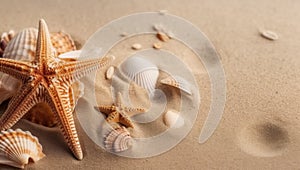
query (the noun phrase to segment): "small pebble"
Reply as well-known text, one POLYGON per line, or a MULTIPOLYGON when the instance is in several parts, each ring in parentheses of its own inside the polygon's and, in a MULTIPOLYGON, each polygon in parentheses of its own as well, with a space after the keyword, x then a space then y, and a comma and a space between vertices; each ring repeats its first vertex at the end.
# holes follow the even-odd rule
POLYGON ((166 42, 170 39, 169 36, 168 37, 165 33, 159 32, 157 34, 157 38, 162 41, 165 42, 166 42))
POLYGON ((273 41, 278 39, 279 38, 277 34, 275 32, 268 30, 264 30, 266 31, 261 31, 261 36, 269 40, 272 40, 273 41))
POLYGON ((126 32, 124 32, 119 35, 122 37, 127 37, 128 35, 128 33, 126 32))
POLYGON ((157 42, 153 44, 153 48, 156 49, 161 49, 162 45, 160 42, 157 42))
POLYGON ((159 10, 159 14, 162 15, 166 15, 168 11, 166 10, 159 10))
POLYGON ((113 76, 114 72, 114 67, 112 66, 110 66, 106 72, 106 79, 110 80, 113 76))
POLYGON ((132 45, 132 49, 137 50, 141 49, 142 47, 142 45, 138 43, 136 43, 132 45))

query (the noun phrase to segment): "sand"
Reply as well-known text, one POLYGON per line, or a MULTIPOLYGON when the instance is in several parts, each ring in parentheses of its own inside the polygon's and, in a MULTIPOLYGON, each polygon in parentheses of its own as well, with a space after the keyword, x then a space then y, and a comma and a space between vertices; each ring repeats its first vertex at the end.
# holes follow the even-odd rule
MULTIPOLYGON (((29 130, 38 137, 43 146, 46 157, 35 164, 27 165, 28 169, 147 169, 298 169, 300 165, 299 105, 300 79, 298 75, 300 61, 297 56, 300 52, 298 45, 300 40, 300 15, 299 10, 300 2, 291 0, 285 1, 258 0, 250 1, 226 0, 216 1, 161 1, 157 0, 149 1, 84 1, 76 0, 72 2, 56 0, 47 2, 31 0, 24 2, 13 0, 2 0, 0 7, 1 21, 0 32, 12 29, 17 31, 27 27, 36 27, 39 19, 44 17, 51 31, 63 30, 71 34, 82 46, 90 36, 97 30, 114 19, 130 14, 138 12, 165 10, 172 14, 185 18, 201 29, 212 42, 220 55, 226 76, 226 103, 223 118, 213 136, 203 144, 198 143, 199 134, 207 116, 210 105, 210 85, 207 73, 201 69, 196 76, 201 93, 201 103, 197 119, 190 133, 175 147, 169 151, 158 156, 142 159, 133 159, 121 157, 108 153, 98 146, 87 136, 77 120, 76 124, 84 154, 84 159, 78 162, 72 155, 64 141, 59 129, 44 128, 21 120, 14 128, 20 127, 25 130, 29 130), (262 29, 272 30, 279 35, 279 40, 271 41, 261 37, 258 31, 262 29)), ((9 167, 0 165, 0 169, 14 169, 9 167)), ((190 67, 195 68, 195 64, 190 67)), ((128 46, 132 45, 131 41, 128 46)))

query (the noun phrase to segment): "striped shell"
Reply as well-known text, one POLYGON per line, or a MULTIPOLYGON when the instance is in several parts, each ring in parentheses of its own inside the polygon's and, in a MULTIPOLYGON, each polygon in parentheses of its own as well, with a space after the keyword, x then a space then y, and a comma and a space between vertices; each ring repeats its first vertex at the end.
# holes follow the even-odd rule
POLYGON ((42 147, 37 138, 33 136, 30 132, 27 131, 25 132, 19 129, 15 130, 10 129, 6 131, 2 131, 0 134, 0 164, 3 164, 12 166, 20 168, 24 168, 25 165, 28 164, 30 159, 34 162, 36 162, 44 157, 45 155, 42 151, 42 147))
POLYGON ((153 95, 155 90, 156 82, 159 75, 159 71, 156 65, 147 60, 140 57, 130 57, 120 65, 121 70, 128 78, 132 80, 138 85, 146 89, 150 95, 153 95))
MULTIPOLYGON (((27 28, 20 32, 10 40, 5 49, 3 55, 4 58, 9 58, 17 60, 26 60, 33 61, 36 51, 37 33, 38 33, 37 29, 33 28, 27 28)), ((31 121, 48 127, 52 127, 56 125, 56 120, 53 114, 49 108, 43 102, 33 107, 27 114, 25 118, 31 121)), ((56 33, 51 33, 51 40, 54 50, 55 56, 75 50, 77 50, 72 39, 68 34, 61 32, 56 33)), ((0 73, 0 104, 4 101, 12 97, 17 91, 21 85, 19 81, 12 77, 4 73, 0 73)), ((76 82, 70 88, 74 93, 73 100, 76 104, 77 99, 83 95, 83 84, 80 82, 76 82)), ((68 58, 69 59, 60 58, 66 61, 76 60, 77 55, 72 60, 68 58)))
POLYGON ((191 87, 188 81, 183 78, 179 76, 170 76, 166 78, 161 80, 160 82, 163 84, 171 86, 179 89, 191 95, 192 93, 191 87))
POLYGON ((127 129, 123 126, 121 127, 119 127, 115 128, 108 133, 105 137, 104 141, 104 145, 107 150, 114 152, 121 152, 129 149, 132 145, 133 141, 131 136, 127 129))

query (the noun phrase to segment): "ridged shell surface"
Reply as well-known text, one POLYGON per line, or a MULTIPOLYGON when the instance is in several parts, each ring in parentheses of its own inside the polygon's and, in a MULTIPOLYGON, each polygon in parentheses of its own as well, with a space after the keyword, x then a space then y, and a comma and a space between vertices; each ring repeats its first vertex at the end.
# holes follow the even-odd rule
POLYGON ((45 155, 42 151, 42 147, 37 138, 33 136, 30 132, 26 131, 26 132, 19 129, 15 130, 10 129, 6 131, 2 131, 0 134, 0 164, 3 164, 12 166, 20 168, 24 168, 25 165, 29 163, 29 159, 33 160, 33 162, 36 162, 44 157, 45 155))
POLYGON ((110 151, 115 152, 120 152, 124 151, 128 149, 132 146, 132 138, 130 135, 130 134, 126 128, 122 126, 112 130, 105 136, 104 143, 105 148, 110 151))
POLYGON ((134 56, 129 58, 121 64, 120 68, 123 74, 124 74, 130 79, 140 86, 146 89, 151 96, 154 93, 157 79, 159 75, 159 71, 156 65, 147 60, 143 58, 134 56))
POLYGON ((188 81, 183 78, 179 76, 170 76, 166 78, 161 80, 161 83, 167 85, 177 88, 191 95, 192 93, 191 87, 188 81))

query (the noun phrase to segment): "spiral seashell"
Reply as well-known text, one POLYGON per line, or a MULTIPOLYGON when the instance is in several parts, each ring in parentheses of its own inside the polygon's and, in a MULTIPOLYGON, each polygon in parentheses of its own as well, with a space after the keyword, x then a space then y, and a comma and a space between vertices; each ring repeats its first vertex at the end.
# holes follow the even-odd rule
POLYGON ((116 127, 112 130, 105 136, 104 143, 105 148, 110 151, 115 152, 121 152, 127 150, 131 147, 133 142, 129 132, 128 131, 124 126, 120 127, 116 127))
POLYGON ((0 136, 0 164, 3 164, 12 166, 20 168, 24 168, 25 165, 29 163, 29 160, 36 162, 44 157, 45 155, 42 151, 42 147, 37 138, 35 137, 28 131, 25 132, 20 129, 14 130, 10 129, 6 131, 1 131, 0 136))
POLYGON ((171 86, 179 89, 185 92, 190 95, 192 94, 191 86, 190 85, 188 81, 183 78, 179 76, 170 76, 166 78, 161 80, 160 82, 163 84, 171 86))
MULTIPOLYGON (((34 57, 36 52, 37 33, 37 29, 33 28, 28 28, 23 30, 13 37, 7 38, 8 43, 4 50, 3 55, 4 58, 9 58, 17 60, 27 60, 31 61, 34 57)), ((68 34, 61 32, 51 33, 51 40, 55 53, 52 55, 56 56, 66 54, 69 58, 63 57, 59 58, 66 61, 75 61, 79 56, 80 52, 72 53, 73 52, 76 48, 72 39, 68 34)), ((39 124, 49 127, 53 127, 57 124, 56 120, 50 108, 43 103, 42 103, 35 106, 26 114, 25 118, 30 121, 39 124)), ((20 86, 20 82, 14 78, 4 73, 0 73, 0 104, 4 101, 12 97, 18 90, 20 86)), ((78 99, 83 95, 84 87, 83 83, 79 82, 75 82, 70 88, 70 92, 72 91, 73 104, 75 105, 78 99)))
POLYGON ((156 65, 147 60, 140 57, 135 57, 135 56, 129 58, 121 64, 120 68, 122 72, 123 73, 130 79, 132 80, 138 85, 146 89, 150 95, 154 95, 153 94, 155 90, 156 82, 159 75, 159 71, 156 65))

